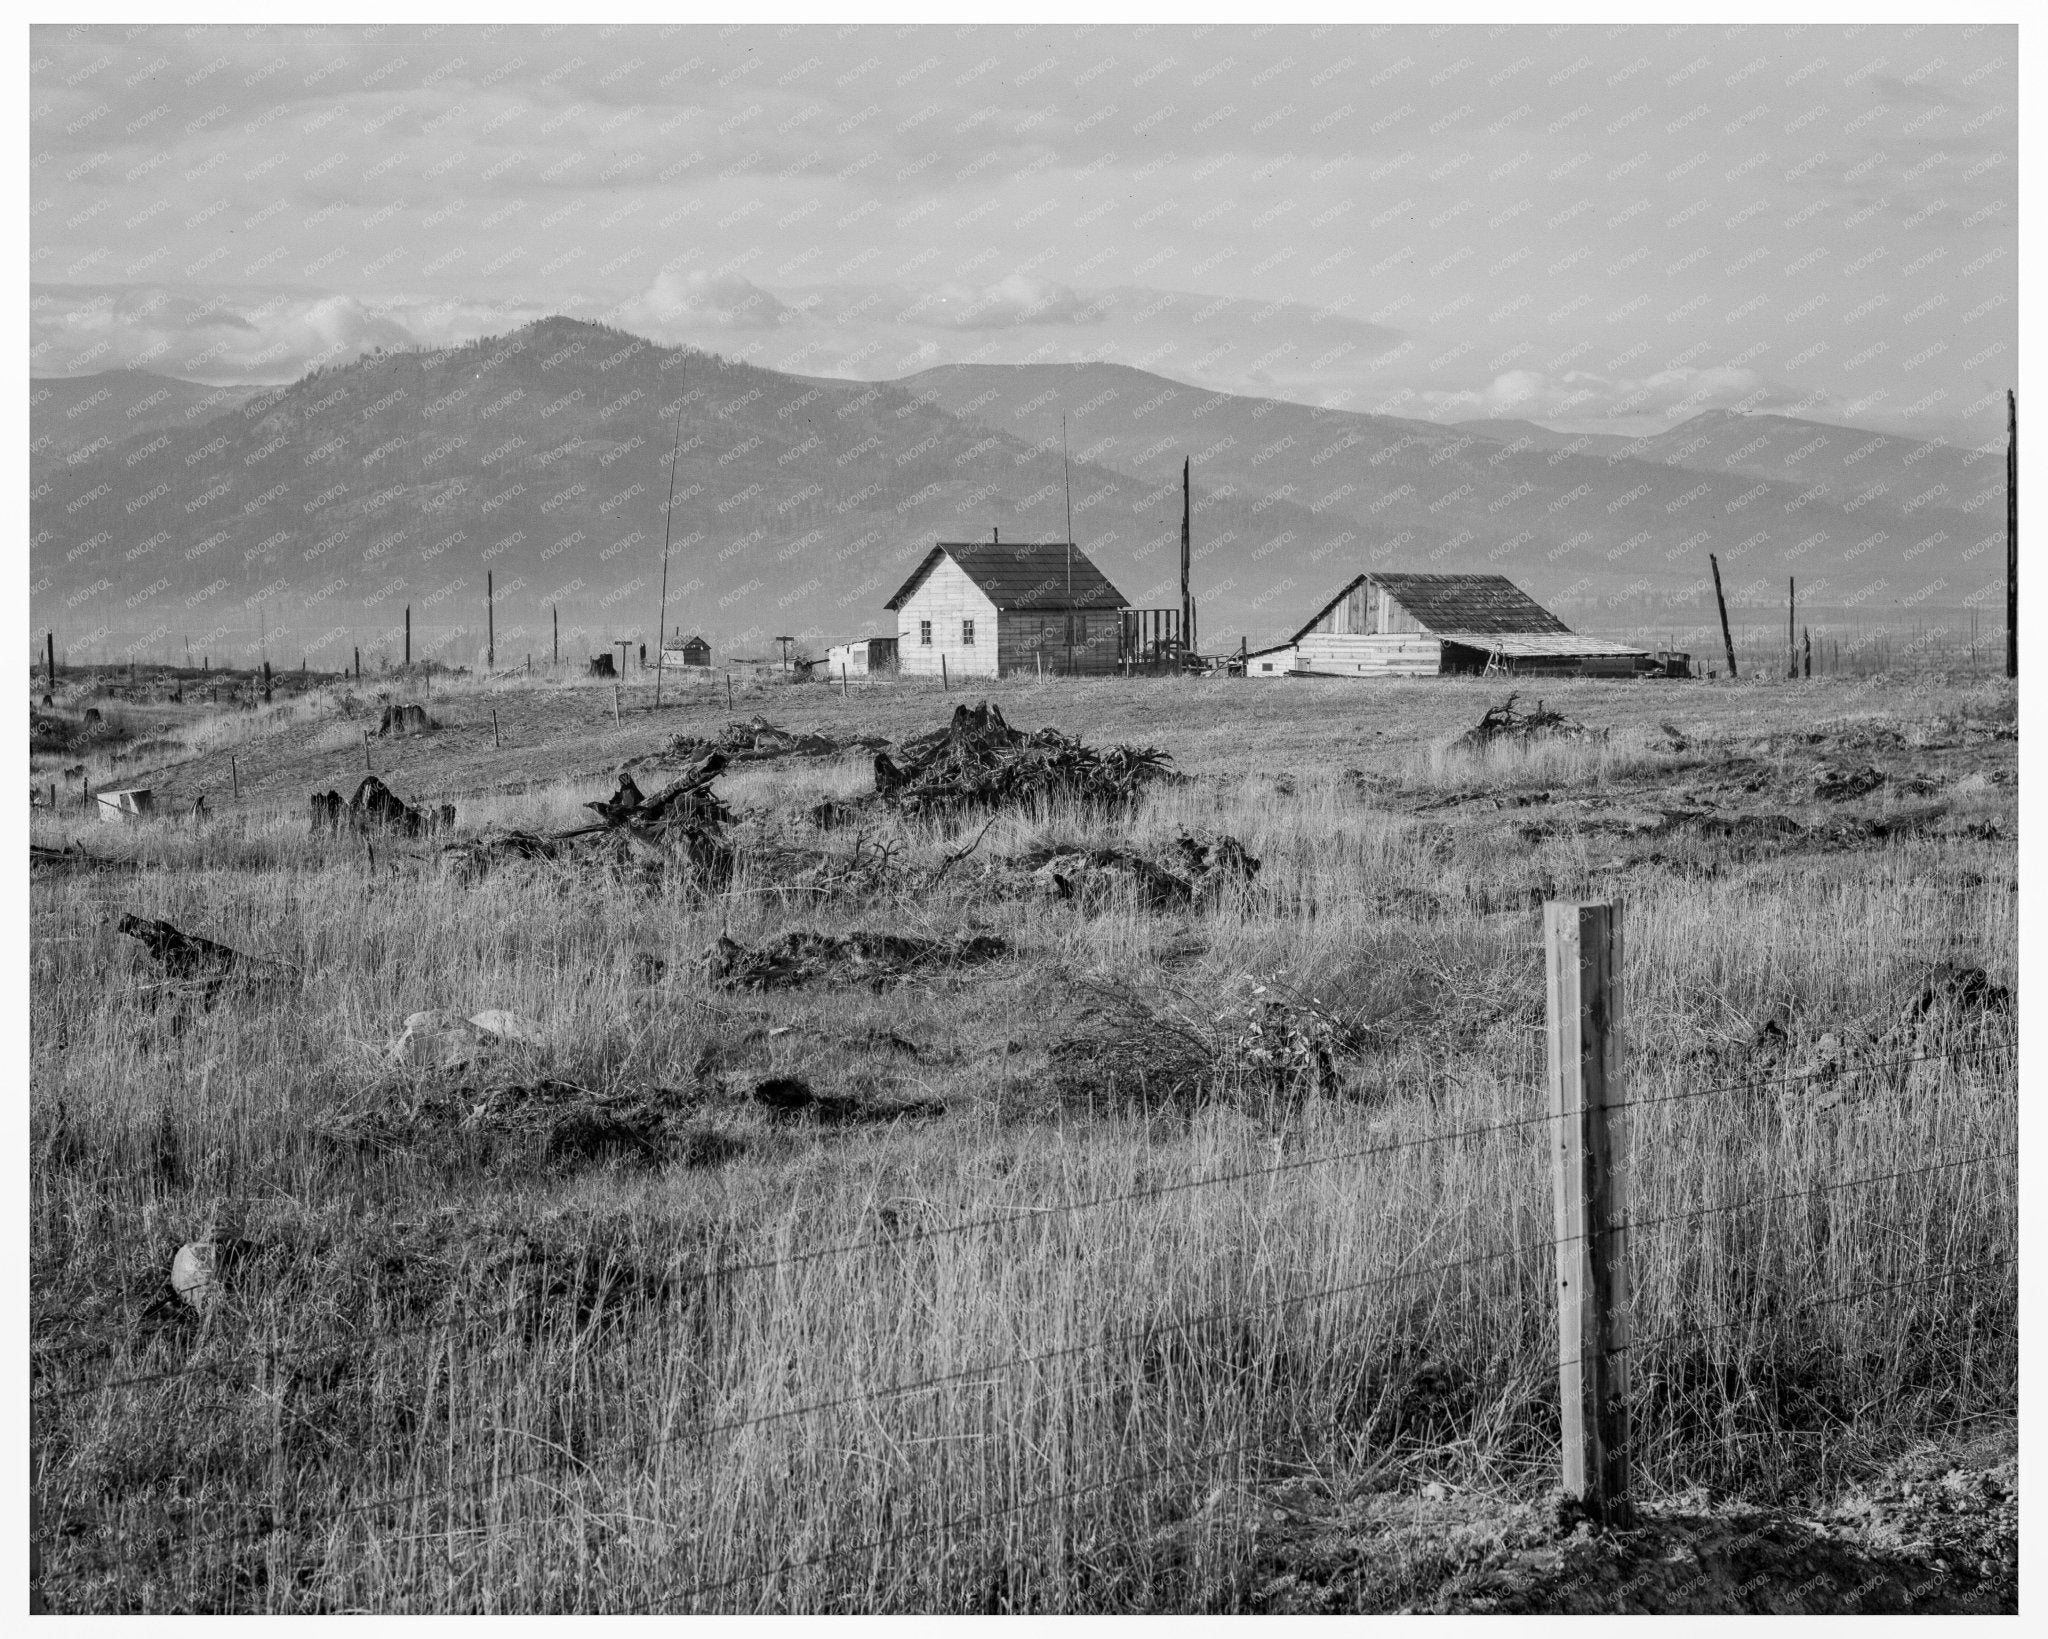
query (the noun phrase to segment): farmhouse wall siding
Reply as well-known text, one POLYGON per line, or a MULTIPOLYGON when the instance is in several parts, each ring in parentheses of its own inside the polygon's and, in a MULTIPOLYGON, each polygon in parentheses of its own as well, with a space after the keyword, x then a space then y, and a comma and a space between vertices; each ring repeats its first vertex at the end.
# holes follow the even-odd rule
POLYGON ((940 675, 942 656, 950 677, 996 676, 999 650, 998 610, 993 602, 954 561, 942 558, 898 609, 898 667, 905 675, 940 675), (920 621, 933 622, 932 644, 927 647, 920 643, 920 621), (962 623, 967 620, 975 622, 975 641, 971 646, 962 642, 962 623))

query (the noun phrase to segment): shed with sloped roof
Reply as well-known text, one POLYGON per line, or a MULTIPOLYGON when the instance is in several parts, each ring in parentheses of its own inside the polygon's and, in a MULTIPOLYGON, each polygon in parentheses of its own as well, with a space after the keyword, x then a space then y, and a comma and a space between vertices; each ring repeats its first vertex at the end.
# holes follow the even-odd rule
POLYGON ((942 668, 951 677, 991 676, 1022 671, 1112 675, 1118 668, 1124 597, 1080 548, 1069 543, 939 543, 933 547, 885 607, 898 614, 897 666, 901 673, 938 675, 942 668))
POLYGON ((1501 574, 1374 572, 1356 575, 1289 640, 1291 663, 1281 675, 1360 676, 1437 675, 1491 672, 1630 676, 1652 664, 1647 652, 1615 641, 1578 634, 1501 574))

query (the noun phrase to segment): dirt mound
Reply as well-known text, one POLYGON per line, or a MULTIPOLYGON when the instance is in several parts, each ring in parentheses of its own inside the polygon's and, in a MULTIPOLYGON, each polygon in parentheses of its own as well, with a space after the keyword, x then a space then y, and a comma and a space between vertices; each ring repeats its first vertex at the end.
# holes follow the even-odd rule
POLYGON ((1255 1544, 1249 1606, 1260 1613, 1595 1614, 1834 1614, 2015 1612, 2018 1594, 2017 1463, 2007 1439, 1978 1450, 1931 1452, 1900 1462, 1816 1510, 1780 1510, 1697 1497, 1643 1507, 1633 1529, 1596 1534, 1556 1502, 1517 1504, 1436 1484, 1377 1492, 1346 1502, 1279 1492, 1270 1499, 1216 1495, 1208 1511, 1157 1533, 1154 1546, 1165 1552, 1192 1551, 1205 1531, 1232 1520, 1255 1544))
POLYGON ((863 930, 838 935, 799 928, 752 948, 722 936, 705 960, 710 983, 721 988, 759 990, 795 987, 814 982, 886 984, 922 972, 990 961, 1010 953, 1008 942, 994 935, 968 935, 948 940, 863 930))
POLYGON ((1122 984, 1092 985, 1093 1003, 1078 1015, 1086 1029, 1053 1044, 1050 1053, 1053 1086, 1063 1105, 1094 1110, 1121 1107, 1152 1109, 1220 1102, 1263 1106, 1273 1101, 1332 1096, 1342 1090, 1338 1062, 1359 1052, 1364 1036, 1354 1025, 1314 999, 1278 982, 1245 977, 1216 1005, 1185 997, 1147 997, 1122 984))
POLYGON ((883 751, 874 757, 876 799, 904 814, 948 817, 1060 799, 1100 811, 1128 810, 1151 785, 1181 780, 1163 750, 1123 745, 1095 749, 1049 726, 1030 733, 1010 727, 997 705, 958 706, 947 728, 904 743, 895 759, 883 751))
POLYGON ((1815 770, 1813 792, 1818 800, 1830 802, 1850 801, 1868 794, 1886 782, 1886 773, 1872 764, 1840 766, 1822 763, 1815 770))
POLYGON ((440 1152, 481 1158, 486 1164, 534 1160, 576 1166, 605 1163, 713 1165, 743 1152, 744 1143, 701 1122, 703 1095, 657 1085, 606 1093, 564 1080, 546 1078, 528 1082, 478 1086, 435 1079, 417 1085, 373 1087, 332 1114, 320 1128, 331 1142, 384 1151, 440 1152))
POLYGON ((891 1101, 863 1099, 847 1095, 817 1094, 802 1077, 780 1075, 762 1078, 748 1094, 752 1102, 764 1108, 772 1121, 783 1122, 808 1122, 831 1126, 877 1123, 942 1115, 946 1105, 936 1100, 891 1101))

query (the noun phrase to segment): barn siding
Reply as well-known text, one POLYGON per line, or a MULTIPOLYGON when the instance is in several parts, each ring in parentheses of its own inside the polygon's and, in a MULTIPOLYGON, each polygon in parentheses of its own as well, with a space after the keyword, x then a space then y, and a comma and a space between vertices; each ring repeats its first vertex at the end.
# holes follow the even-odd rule
POLYGON ((942 657, 949 677, 996 676, 1000 643, 999 615, 995 605, 953 559, 943 556, 898 609, 898 667, 905 675, 940 675, 942 657), (961 642, 963 620, 975 622, 975 643, 970 646, 961 642), (920 643, 920 622, 933 622, 933 641, 929 647, 920 643))
POLYGON ((1410 675, 1433 676, 1441 673, 1443 644, 1433 637, 1408 634, 1381 635, 1308 633, 1295 644, 1296 668, 1311 673, 1368 676, 1410 675))

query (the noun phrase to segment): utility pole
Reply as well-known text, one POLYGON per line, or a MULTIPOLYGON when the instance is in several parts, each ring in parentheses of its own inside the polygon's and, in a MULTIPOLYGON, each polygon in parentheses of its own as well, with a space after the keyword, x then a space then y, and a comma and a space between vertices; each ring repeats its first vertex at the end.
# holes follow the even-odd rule
POLYGON ((1734 651, 1718 562, 1714 554, 1710 553, 1710 560, 1727 662, 1731 681, 1738 676, 1734 651))
POLYGON ((2016 390, 2008 390, 2009 416, 2007 470, 2008 505, 2007 510, 2007 579, 2006 593, 2007 637, 2006 676, 2016 680, 2018 660, 2017 623, 2017 461, 2016 390))
POLYGON ((552 666, 559 667, 559 621, 558 606, 551 606, 551 615, 553 631, 552 666))
POLYGON ((683 402, 680 392, 682 378, 679 373, 679 396, 675 423, 667 505, 664 514, 664 534, 659 618, 657 630, 656 687, 655 705, 658 710, 662 702, 663 670, 666 642, 666 602, 676 469, 679 462, 680 444, 680 430, 683 402))
POLYGON ((1797 680, 1798 675, 1798 662, 1796 620, 1796 577, 1788 577, 1788 621, 1787 630, 1788 652, 1788 678, 1797 680))
POLYGON ((493 573, 487 570, 487 652, 486 661, 487 671, 494 669, 495 663, 494 619, 494 596, 493 573))
POLYGON ((411 662, 411 627, 410 608, 408 604, 404 612, 404 666, 409 669, 411 662))
POLYGON ((1070 676, 1074 670, 1073 657, 1074 619, 1072 575, 1073 569, 1073 533, 1071 503, 1071 472, 1068 451, 1066 415, 1063 411, 1061 421, 1066 527, 1065 556, 1066 580, 1066 598, 1065 625, 1067 670, 1070 676))
POLYGON ((56 685, 56 670, 54 654, 54 631, 46 631, 46 670, 48 691, 54 696, 56 685))

